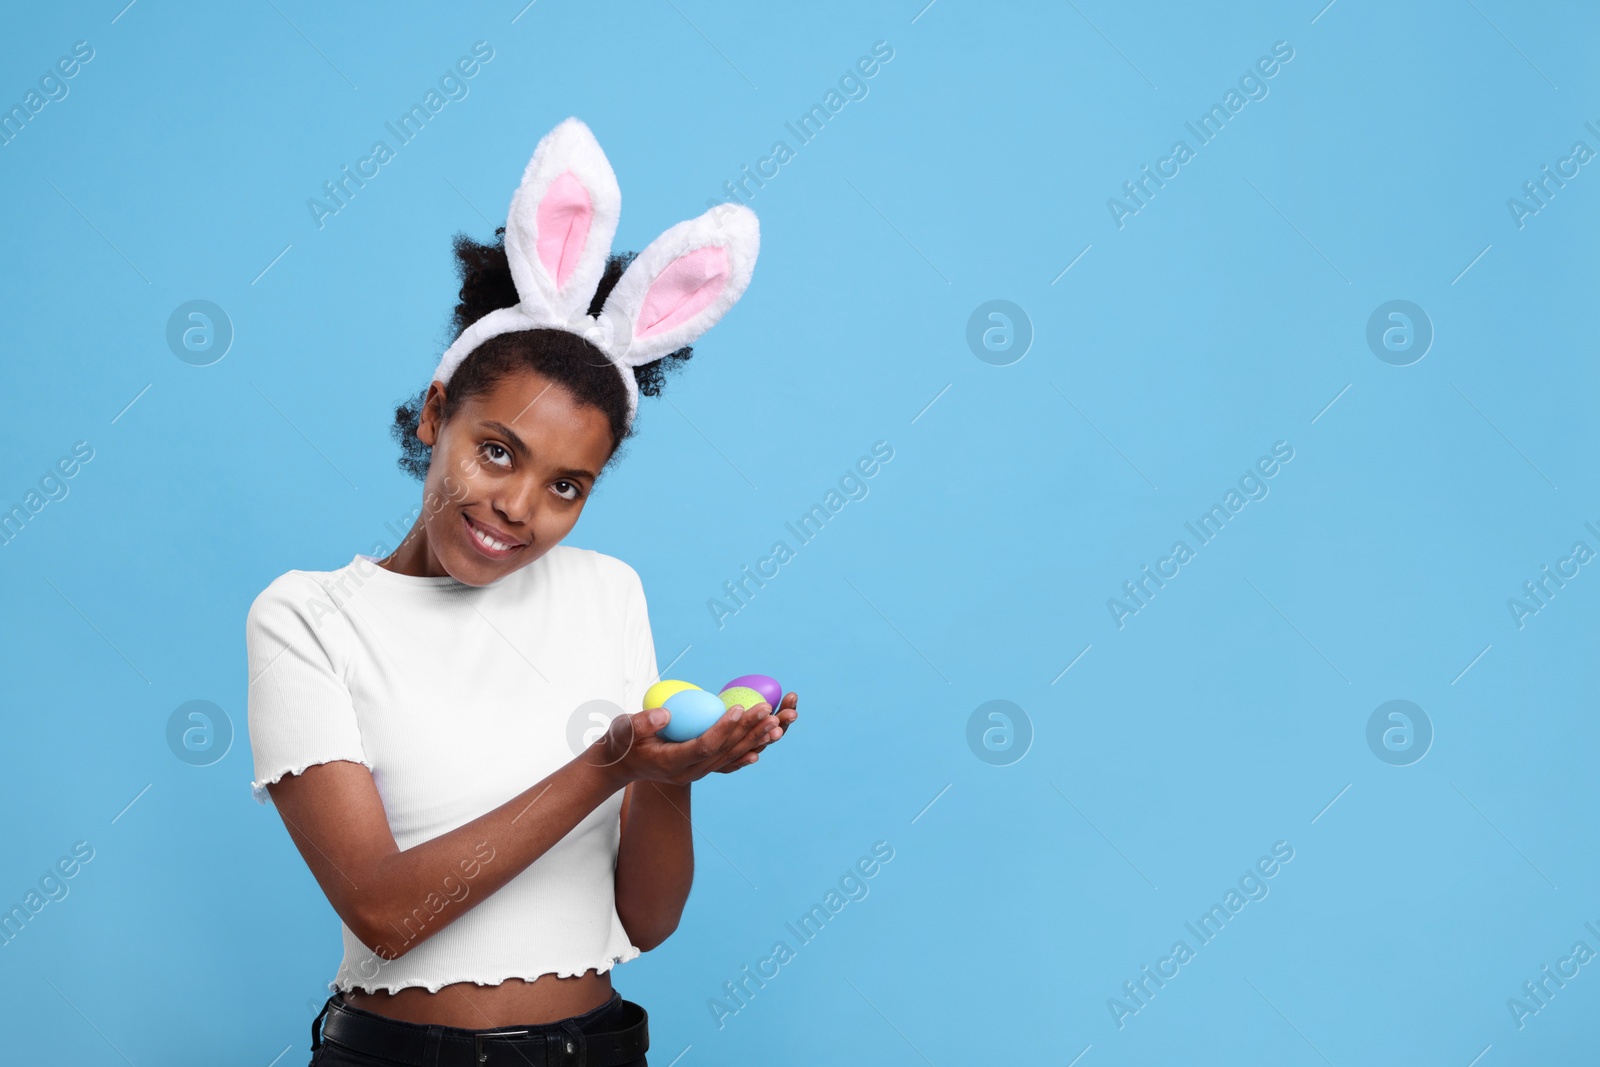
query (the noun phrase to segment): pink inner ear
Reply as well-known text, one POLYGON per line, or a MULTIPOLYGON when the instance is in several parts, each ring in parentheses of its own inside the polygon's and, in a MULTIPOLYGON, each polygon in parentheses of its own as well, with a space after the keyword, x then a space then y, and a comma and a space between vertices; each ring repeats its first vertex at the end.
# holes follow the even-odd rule
POLYGON ((644 338, 673 328, 690 319, 714 300, 727 285, 729 273, 727 250, 721 246, 706 246, 675 259, 657 278, 648 289, 634 332, 635 337, 644 338))
POLYGON ((537 254, 548 275, 555 279, 557 290, 564 287, 582 252, 594 214, 592 203, 587 190, 571 171, 566 171, 552 182, 537 209, 537 254))

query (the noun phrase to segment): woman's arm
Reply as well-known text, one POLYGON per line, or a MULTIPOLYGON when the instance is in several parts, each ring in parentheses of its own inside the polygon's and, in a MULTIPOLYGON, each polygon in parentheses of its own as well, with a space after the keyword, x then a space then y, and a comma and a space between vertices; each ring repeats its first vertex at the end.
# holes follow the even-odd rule
MULTIPOLYGON (((690 786, 638 779, 626 787, 621 814, 621 838, 615 876, 616 911, 633 944, 648 952, 666 940, 677 929, 692 885, 694 864, 690 786)), ((762 750, 781 737, 797 717, 797 694, 790 693, 782 700, 776 717, 767 715, 769 704, 755 705, 756 718, 748 725, 757 743, 748 753, 718 769, 725 774, 756 762, 762 750)))
POLYGON ((311 766, 266 787, 290 835, 333 908, 358 939, 383 959, 396 959, 455 920, 529 866, 626 782, 617 766, 599 766, 578 757, 511 800, 452 831, 403 851, 399 851, 370 771, 360 764, 340 760, 311 766))
MULTIPOLYGON (((626 787, 621 816, 622 830, 615 876, 615 907, 631 942, 644 951, 651 951, 673 934, 684 910, 692 883, 694 863, 691 814, 691 786, 651 781, 634 781, 626 787)), ((745 760, 754 763, 753 751, 745 760)))
MULTIPOLYGON (((744 766, 765 735, 754 716, 742 723, 730 713, 696 739, 676 744, 656 740, 656 711, 618 716, 605 736, 580 755, 506 803, 445 834, 402 851, 398 847, 369 769, 347 759, 315 764, 266 786, 289 834, 333 908, 355 936, 382 959, 396 959, 441 930, 526 869, 618 789, 633 784, 681 792, 686 813, 688 783, 713 771, 744 766)), ((657 826, 665 820, 647 804, 638 807, 647 825, 657 826)), ((667 932, 675 925, 688 892, 686 880, 667 932)), ((645 898, 637 889, 629 894, 631 916, 645 898)), ((687 848, 687 815, 681 839, 687 848)))

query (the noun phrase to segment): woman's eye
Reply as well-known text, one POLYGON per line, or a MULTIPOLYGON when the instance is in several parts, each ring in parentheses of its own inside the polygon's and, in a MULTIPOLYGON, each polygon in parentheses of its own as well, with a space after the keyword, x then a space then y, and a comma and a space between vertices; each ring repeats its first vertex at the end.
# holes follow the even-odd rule
POLYGON ((576 483, 566 480, 561 480, 556 483, 557 486, 566 486, 572 488, 572 494, 560 493, 564 498, 570 501, 578 499, 582 494, 581 488, 576 483))
POLYGON ((486 442, 482 447, 482 451, 488 459, 498 465, 505 465, 495 458, 496 454, 503 454, 509 462, 510 457, 510 453, 507 449, 495 442, 486 442))

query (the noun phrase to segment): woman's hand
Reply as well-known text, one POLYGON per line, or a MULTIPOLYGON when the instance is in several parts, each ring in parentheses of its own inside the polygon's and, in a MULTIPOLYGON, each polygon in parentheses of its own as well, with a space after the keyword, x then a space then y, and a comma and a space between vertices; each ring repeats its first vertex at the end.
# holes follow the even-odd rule
POLYGON ((611 769, 622 784, 640 780, 686 785, 713 772, 727 773, 756 762, 759 752, 782 735, 796 717, 797 694, 791 693, 784 698, 779 715, 772 715, 770 705, 764 702, 747 709, 736 705, 698 737, 684 742, 672 742, 657 736, 670 717, 666 709, 654 709, 614 717, 606 734, 592 746, 590 759, 611 769))
MULTIPOLYGON (((791 692, 782 698, 777 714, 771 720, 779 728, 775 734, 769 733, 767 739, 756 745, 745 759, 732 765, 717 768, 719 773, 730 773, 757 761, 759 754, 771 743, 780 739, 797 718, 797 693, 791 692)), ((763 703, 755 707, 759 709, 764 709, 770 714, 771 709, 769 704, 763 703)))

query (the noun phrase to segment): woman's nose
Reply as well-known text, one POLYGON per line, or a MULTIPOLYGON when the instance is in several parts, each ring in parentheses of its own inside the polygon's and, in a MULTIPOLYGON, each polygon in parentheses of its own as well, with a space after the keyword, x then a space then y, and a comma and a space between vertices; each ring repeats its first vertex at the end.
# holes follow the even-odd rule
POLYGON ((506 492, 496 504, 496 510, 500 512, 508 522, 529 526, 533 524, 539 489, 538 483, 526 478, 507 488, 506 492))

